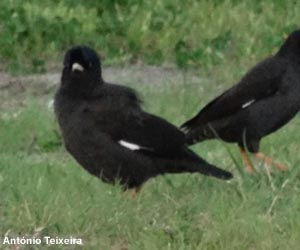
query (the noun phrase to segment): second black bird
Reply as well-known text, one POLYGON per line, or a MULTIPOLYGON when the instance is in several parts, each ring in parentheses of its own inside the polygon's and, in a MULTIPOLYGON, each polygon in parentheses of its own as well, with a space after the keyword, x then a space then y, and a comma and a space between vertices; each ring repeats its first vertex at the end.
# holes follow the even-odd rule
POLYGON ((288 168, 282 164, 274 161, 259 151, 260 139, 280 128, 293 118, 300 109, 300 31, 298 30, 290 34, 277 53, 259 63, 244 76, 238 83, 210 102, 193 118, 182 125, 183 132, 185 131, 188 144, 193 144, 208 139, 220 138, 225 141, 238 143, 248 171, 253 171, 253 167, 245 151, 245 147, 258 158, 283 170, 288 168))

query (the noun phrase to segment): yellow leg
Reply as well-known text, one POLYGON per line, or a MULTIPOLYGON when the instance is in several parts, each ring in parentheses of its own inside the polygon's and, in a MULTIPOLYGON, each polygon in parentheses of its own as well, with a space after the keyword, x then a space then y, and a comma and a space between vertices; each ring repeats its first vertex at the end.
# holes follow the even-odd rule
POLYGON ((137 196, 141 190, 141 186, 134 188, 132 192, 132 198, 137 198, 137 196))
POLYGON ((281 163, 279 163, 275 161, 271 158, 265 155, 261 152, 257 152, 259 153, 255 153, 254 156, 258 159, 263 160, 266 164, 270 166, 271 165, 275 166, 277 168, 282 171, 287 171, 288 169, 288 167, 281 163))
POLYGON ((254 168, 246 152, 241 148, 240 147, 240 152, 245 165, 246 169, 247 172, 252 173, 254 172, 254 168))

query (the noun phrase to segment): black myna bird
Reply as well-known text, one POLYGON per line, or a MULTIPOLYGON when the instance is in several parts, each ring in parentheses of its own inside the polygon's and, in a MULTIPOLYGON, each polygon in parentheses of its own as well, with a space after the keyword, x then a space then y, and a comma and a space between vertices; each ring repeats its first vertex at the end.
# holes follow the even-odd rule
POLYGON ((145 181, 160 174, 171 173, 195 172, 216 177, 222 179, 232 179, 232 174, 209 164, 187 148, 184 134, 173 125, 158 117, 143 111, 141 107, 141 102, 135 91, 130 88, 114 84, 106 83, 102 78, 100 60, 95 51, 88 47, 78 46, 70 49, 65 56, 60 88, 58 90, 55 97, 55 112, 59 123, 66 148, 82 167, 92 174, 107 182, 112 183, 119 182, 126 189, 134 188, 138 190, 145 181))
POLYGON ((248 171, 253 172, 253 167, 245 151, 245 147, 258 158, 264 160, 267 164, 271 164, 282 170, 287 170, 286 166, 280 163, 274 161, 259 151, 259 146, 261 138, 275 131, 284 125, 294 117, 300 108, 300 31, 298 30, 290 34, 279 50, 276 54, 262 61, 249 71, 238 83, 210 102, 192 119, 184 123, 181 127, 186 134, 186 139, 188 144, 193 144, 208 139, 219 138, 227 142, 238 143, 242 156, 248 171))

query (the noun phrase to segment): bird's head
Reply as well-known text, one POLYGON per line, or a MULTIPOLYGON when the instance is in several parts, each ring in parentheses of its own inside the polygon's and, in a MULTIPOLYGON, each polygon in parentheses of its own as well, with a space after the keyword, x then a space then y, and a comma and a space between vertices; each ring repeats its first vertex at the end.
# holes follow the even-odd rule
POLYGON ((100 60, 96 52, 92 49, 86 46, 75 46, 68 50, 65 55, 63 64, 64 64, 61 81, 63 86, 71 90, 79 92, 83 92, 87 93, 103 82, 101 74, 101 65, 100 60))
POLYGON ((289 35, 281 47, 278 52, 278 55, 290 58, 294 58, 298 60, 300 60, 300 30, 297 30, 293 32, 289 34, 289 35))

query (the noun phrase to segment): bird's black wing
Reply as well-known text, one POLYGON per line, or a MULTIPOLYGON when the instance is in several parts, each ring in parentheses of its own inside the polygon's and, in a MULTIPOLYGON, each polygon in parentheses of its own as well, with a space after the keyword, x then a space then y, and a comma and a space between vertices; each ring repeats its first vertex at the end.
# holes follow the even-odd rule
POLYGON ((273 95, 280 89, 281 79, 286 69, 286 62, 275 57, 270 57, 257 65, 244 76, 239 83, 235 85, 209 103, 193 118, 186 122, 181 126, 184 131, 189 131, 196 127, 201 126, 213 121, 232 115, 242 109, 246 108, 260 100, 273 95))
POLYGON ((130 118, 130 120, 121 128, 122 132, 119 138, 118 143, 125 146, 127 142, 130 150, 130 144, 135 145, 135 150, 147 151, 156 155, 167 156, 173 156, 177 154, 182 149, 185 144, 185 138, 183 133, 177 128, 163 119, 153 115, 141 111, 139 114, 136 114, 130 118))
POLYGON ((97 94, 93 102, 91 102, 89 107, 93 115, 93 120, 95 120, 99 131, 103 132, 111 137, 113 141, 126 148, 136 151, 142 151, 157 155, 172 155, 180 151, 185 144, 185 136, 178 128, 161 118, 143 111, 140 106, 141 101, 135 91, 127 87, 114 84, 106 84, 98 90, 97 94))

